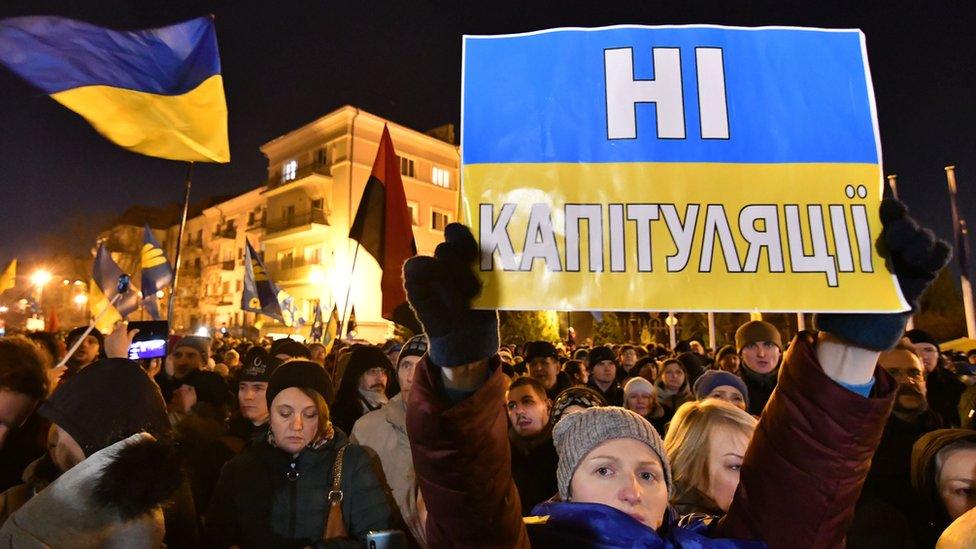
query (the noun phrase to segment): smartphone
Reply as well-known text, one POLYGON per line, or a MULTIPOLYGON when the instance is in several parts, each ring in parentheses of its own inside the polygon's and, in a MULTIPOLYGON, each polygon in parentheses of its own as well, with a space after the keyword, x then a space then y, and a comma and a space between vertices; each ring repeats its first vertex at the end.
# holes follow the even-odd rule
POLYGON ((366 537, 366 549, 405 549, 407 546, 406 541, 406 537, 403 531, 397 530, 383 530, 379 531, 368 531, 366 537))
POLYGON ((167 321, 134 321, 128 323, 128 330, 138 329, 139 331, 135 336, 127 354, 131 360, 161 358, 166 356, 168 348, 167 342, 169 329, 167 321))

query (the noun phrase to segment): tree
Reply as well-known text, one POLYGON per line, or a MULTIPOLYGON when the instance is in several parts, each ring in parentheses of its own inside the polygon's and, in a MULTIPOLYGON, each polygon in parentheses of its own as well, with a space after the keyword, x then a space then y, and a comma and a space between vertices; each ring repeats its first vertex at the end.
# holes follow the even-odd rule
POLYGON ((514 343, 520 345, 526 342, 540 340, 555 342, 560 340, 558 313, 554 311, 499 311, 501 342, 506 343, 514 343))
POLYGON ((611 312, 606 312, 602 314, 602 319, 594 324, 593 341, 594 345, 600 345, 608 343, 618 343, 628 340, 627 319, 620 314, 611 312))

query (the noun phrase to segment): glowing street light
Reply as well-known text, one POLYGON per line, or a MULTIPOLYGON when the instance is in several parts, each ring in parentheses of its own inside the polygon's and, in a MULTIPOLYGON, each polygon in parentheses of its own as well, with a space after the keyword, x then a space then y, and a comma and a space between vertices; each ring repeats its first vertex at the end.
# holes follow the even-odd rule
POLYGON ((86 303, 88 302, 88 298, 87 294, 77 294, 73 299, 74 303, 78 305, 80 307, 86 303))
POLYGON ((32 284, 40 288, 41 288, 51 281, 53 275, 48 271, 44 269, 39 269, 32 274, 30 278, 32 284))

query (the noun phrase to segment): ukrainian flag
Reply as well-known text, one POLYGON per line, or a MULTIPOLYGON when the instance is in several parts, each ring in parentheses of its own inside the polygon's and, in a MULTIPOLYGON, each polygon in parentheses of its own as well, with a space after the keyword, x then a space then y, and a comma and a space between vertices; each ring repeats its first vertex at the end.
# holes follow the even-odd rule
POLYGON ((245 272, 243 288, 241 309, 266 315, 290 326, 292 318, 292 311, 282 307, 282 301, 291 299, 288 294, 278 289, 275 283, 270 279, 260 258, 247 239, 244 254, 244 262, 245 272))
POLYGON ((153 319, 159 320, 161 316, 159 312, 157 292, 171 284, 174 274, 160 245, 147 224, 144 229, 144 244, 141 251, 141 288, 143 296, 143 306, 153 319))
POLYGON ((92 278, 89 285, 89 305, 91 313, 95 319, 96 328, 105 333, 110 332, 115 323, 123 319, 138 308, 138 294, 130 289, 116 299, 119 294, 119 278, 124 274, 112 258, 110 252, 101 244, 97 251, 93 267, 92 278))
POLYGON ((122 147, 145 155, 182 161, 226 162, 230 160, 227 129, 227 111, 213 19, 204 17, 161 28, 132 31, 116 31, 69 19, 47 16, 14 17, 0 22, 0 61, 20 76, 87 120, 102 135, 122 147))

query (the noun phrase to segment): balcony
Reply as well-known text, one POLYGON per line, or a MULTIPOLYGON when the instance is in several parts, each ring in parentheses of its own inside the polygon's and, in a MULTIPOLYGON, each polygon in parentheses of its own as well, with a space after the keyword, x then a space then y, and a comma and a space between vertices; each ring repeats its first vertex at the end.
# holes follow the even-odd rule
POLYGON ((236 227, 230 226, 226 226, 217 230, 213 234, 213 239, 229 239, 233 240, 236 239, 237 233, 236 227))
POLYGON ((186 240, 186 247, 193 249, 202 249, 203 243, 202 237, 198 238, 191 237, 186 240))
POLYGON ((286 216, 268 221, 266 225, 266 238, 277 233, 283 233, 287 231, 291 234, 311 230, 319 230, 323 229, 329 225, 327 216, 325 211, 321 209, 314 209, 304 213, 298 213, 290 216, 286 216))
POLYGON ((259 218, 256 218, 252 221, 248 222, 245 231, 252 231, 261 230, 265 228, 266 224, 265 218, 263 216, 259 218))
POLYGON ((280 187, 284 187, 301 181, 312 176, 320 176, 331 177, 331 165, 324 162, 313 162, 297 167, 293 178, 283 182, 281 173, 276 173, 266 181, 267 191, 272 191, 280 187))

